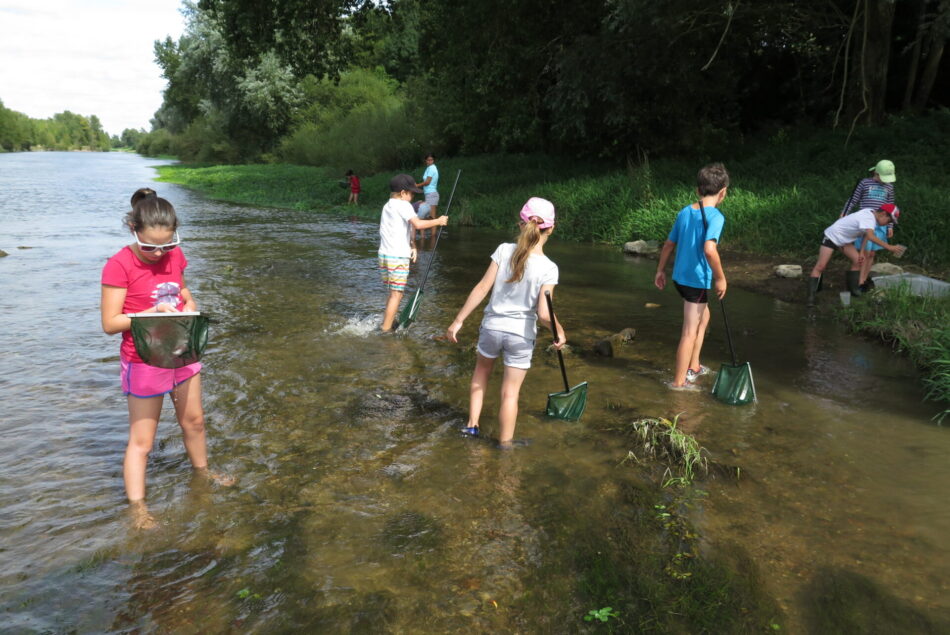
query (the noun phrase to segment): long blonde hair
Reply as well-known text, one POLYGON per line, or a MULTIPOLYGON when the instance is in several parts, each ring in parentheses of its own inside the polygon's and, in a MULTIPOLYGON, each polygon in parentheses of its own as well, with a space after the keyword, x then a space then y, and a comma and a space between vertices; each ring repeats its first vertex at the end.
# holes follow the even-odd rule
POLYGON ((516 247, 512 255, 509 266, 511 272, 511 276, 506 282, 511 283, 520 282, 523 278, 528 258, 531 252, 541 239, 541 231, 538 226, 538 222, 544 222, 539 217, 532 217, 526 222, 522 223, 521 228, 516 247))

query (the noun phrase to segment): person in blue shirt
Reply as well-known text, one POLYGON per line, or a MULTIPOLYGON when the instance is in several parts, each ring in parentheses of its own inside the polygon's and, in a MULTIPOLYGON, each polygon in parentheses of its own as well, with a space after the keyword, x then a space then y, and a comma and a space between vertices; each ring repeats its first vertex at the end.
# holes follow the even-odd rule
POLYGON ((654 281, 657 288, 663 290, 666 285, 665 267, 670 257, 675 252, 672 278, 676 288, 683 299, 683 326, 677 351, 673 381, 667 385, 673 390, 699 390, 694 381, 709 372, 709 368, 700 363, 701 349, 710 318, 708 303, 709 290, 714 286, 716 295, 721 299, 726 295, 727 284, 717 247, 724 224, 725 218, 718 208, 726 195, 730 177, 722 163, 714 163, 701 168, 697 178, 697 191, 699 202, 688 205, 681 210, 661 251, 654 281))
POLYGON ((434 154, 430 153, 425 156, 426 167, 421 182, 415 184, 417 187, 421 187, 424 195, 424 202, 419 209, 419 215, 428 212, 428 217, 433 219, 438 218, 437 208, 440 200, 438 189, 439 173, 437 166, 435 164, 435 158, 434 154))

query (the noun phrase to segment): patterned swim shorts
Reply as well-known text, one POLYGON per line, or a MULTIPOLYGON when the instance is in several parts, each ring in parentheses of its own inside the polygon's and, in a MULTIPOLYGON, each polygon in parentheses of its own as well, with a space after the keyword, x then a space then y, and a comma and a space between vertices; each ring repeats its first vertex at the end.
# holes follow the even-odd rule
POLYGON ((410 262, 410 257, 402 257, 390 256, 378 254, 378 269, 384 286, 392 290, 404 292, 409 274, 410 262))

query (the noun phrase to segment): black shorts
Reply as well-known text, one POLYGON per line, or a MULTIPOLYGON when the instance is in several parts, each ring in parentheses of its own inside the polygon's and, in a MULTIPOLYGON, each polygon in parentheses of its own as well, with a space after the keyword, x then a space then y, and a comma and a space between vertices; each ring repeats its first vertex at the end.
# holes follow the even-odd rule
POLYGON ((704 304, 708 303, 708 296, 709 290, 682 285, 674 281, 674 285, 681 296, 686 302, 704 304))
POLYGON ((840 247, 834 243, 823 234, 823 238, 821 244, 821 246, 830 248, 834 250, 840 249, 840 247))

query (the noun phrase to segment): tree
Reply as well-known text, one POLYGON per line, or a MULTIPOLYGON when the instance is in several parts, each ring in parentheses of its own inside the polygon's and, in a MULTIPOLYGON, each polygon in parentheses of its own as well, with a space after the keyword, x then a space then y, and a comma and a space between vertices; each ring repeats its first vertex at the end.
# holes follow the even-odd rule
POLYGON ((258 62, 263 55, 271 51, 292 69, 297 76, 312 74, 317 76, 337 74, 346 64, 341 53, 343 16, 357 6, 357 0, 273 0, 266 2, 255 0, 200 0, 197 7, 215 19, 220 25, 228 51, 236 60, 258 62))

